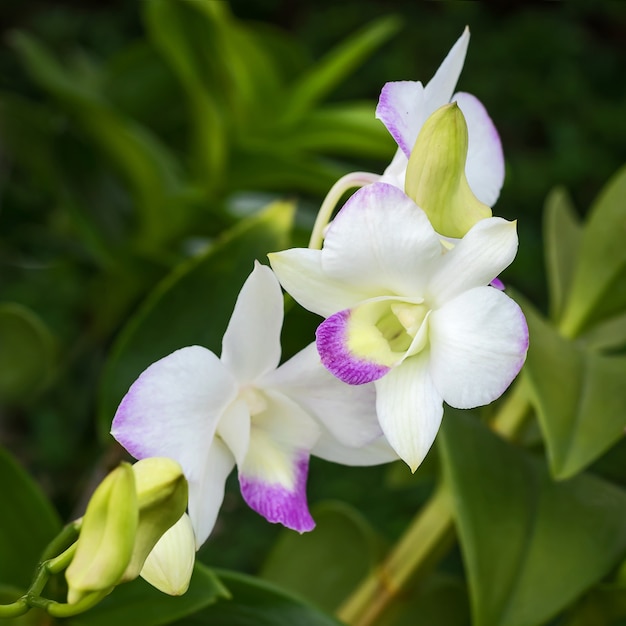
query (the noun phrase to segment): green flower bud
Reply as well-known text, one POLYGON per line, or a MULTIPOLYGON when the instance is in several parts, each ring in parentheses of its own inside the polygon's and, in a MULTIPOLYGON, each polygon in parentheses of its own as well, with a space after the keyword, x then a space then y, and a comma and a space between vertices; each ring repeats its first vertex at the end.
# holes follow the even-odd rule
POLYGON ((127 568, 132 555, 139 518, 138 504, 134 473, 129 463, 122 463, 105 478, 92 495, 84 515, 74 557, 66 571, 66 578, 68 585, 68 602, 74 604, 90 592, 111 589, 117 584, 127 568))
POLYGON ((132 557, 119 582, 131 581, 139 575, 148 556, 164 533, 178 521, 186 510, 188 498, 188 486, 180 465, 169 458, 149 458, 138 461, 132 467, 135 478, 139 517, 132 557))
POLYGON ((465 169, 468 147, 468 130, 463 114, 455 102, 439 108, 427 119, 419 133, 408 162, 405 181, 405 191, 426 213, 434 228, 440 235, 457 238, 463 237, 476 222, 492 215, 490 207, 479 201, 470 189, 465 173, 465 169))

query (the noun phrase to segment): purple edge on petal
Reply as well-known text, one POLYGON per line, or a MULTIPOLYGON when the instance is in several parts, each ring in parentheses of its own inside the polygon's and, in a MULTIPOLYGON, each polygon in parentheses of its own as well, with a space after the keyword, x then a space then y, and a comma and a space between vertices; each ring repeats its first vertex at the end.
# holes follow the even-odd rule
POLYGON ((358 385, 372 382, 381 378, 389 371, 390 367, 356 357, 350 352, 347 346, 347 328, 351 310, 347 309, 335 314, 325 320, 316 330, 316 343, 321 362, 328 371, 341 381, 353 385, 358 385))
POLYGON ((142 449, 141 442, 141 429, 133 419, 133 400, 134 394, 138 392, 142 381, 139 378, 131 387, 122 400, 116 412, 112 422, 111 434, 134 458, 139 459, 150 457, 149 453, 142 449), (132 434, 127 433, 130 428, 132 434))
POLYGON ((376 110, 376 118, 381 120, 398 145, 408 159, 410 157, 411 147, 407 145, 403 138, 402 134, 394 121, 400 116, 393 104, 393 99, 389 92, 394 88, 392 82, 388 82, 382 88, 378 104, 376 110))
POLYGON ((308 454, 304 454, 295 461, 295 477, 293 490, 288 489, 282 485, 276 484, 268 484, 261 480, 251 479, 240 474, 239 479, 242 496, 248 505, 255 511, 272 523, 280 523, 286 527, 302 533, 311 530, 315 527, 315 523, 309 512, 306 497, 306 483, 309 463, 308 454))

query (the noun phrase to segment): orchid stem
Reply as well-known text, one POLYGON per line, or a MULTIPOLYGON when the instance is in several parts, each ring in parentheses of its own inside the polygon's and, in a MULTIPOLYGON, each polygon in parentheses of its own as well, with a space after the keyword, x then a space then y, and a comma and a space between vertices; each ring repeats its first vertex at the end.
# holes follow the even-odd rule
MULTIPOLYGON (((378 618, 401 596, 409 584, 426 575, 452 547, 455 537, 453 502, 445 485, 440 484, 431 497, 420 510, 405 532, 379 567, 362 581, 360 585, 337 610, 337 617, 349 626, 373 626, 378 618)), ((509 441, 518 435, 530 413, 530 406, 524 379, 520 376, 503 402, 498 413, 490 425, 492 430, 509 441)))
POLYGON ((380 176, 372 173, 364 172, 353 172, 342 177, 331 187, 322 204, 319 211, 313 228, 308 247, 311 249, 321 249, 323 240, 324 231, 331 219, 334 210, 344 193, 350 189, 364 186, 378 181, 380 176))
POLYGON ((355 626, 371 626, 389 605, 401 595, 407 583, 421 574, 425 574, 451 547, 455 536, 452 514, 452 508, 447 491, 440 486, 419 513, 383 563, 365 579, 358 589, 338 610, 338 617, 347 624, 355 626))

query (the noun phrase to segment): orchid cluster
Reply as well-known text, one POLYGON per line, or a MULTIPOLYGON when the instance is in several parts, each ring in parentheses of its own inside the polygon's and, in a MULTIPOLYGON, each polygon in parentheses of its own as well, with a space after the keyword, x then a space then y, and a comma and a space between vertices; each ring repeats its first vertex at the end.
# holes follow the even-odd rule
POLYGON ((346 465, 373 465, 401 459, 415 472, 432 445, 443 417, 443 402, 460 409, 486 405, 500 396, 520 371, 529 344, 526 323, 519 306, 502 291, 497 276, 513 261, 517 248, 516 224, 490 214, 504 180, 504 165, 499 137, 482 104, 473 95, 454 92, 470 38, 466 29, 428 84, 406 81, 385 84, 376 113, 398 145, 397 153, 383 174, 355 173, 338 181, 324 203, 309 248, 296 248, 269 254, 271 268, 258 262, 240 291, 223 340, 221 356, 199 346, 184 347, 148 367, 133 384, 119 406, 112 425, 112 434, 134 458, 167 457, 179 463, 189 485, 188 510, 197 550, 212 533, 224 495, 225 480, 236 465, 242 496, 250 507, 270 521, 304 533, 315 527, 305 499, 310 455, 346 465), (302 306, 323 318, 314 341, 281 365, 282 288, 302 306), (350 187, 360 187, 329 222, 340 197, 350 187))

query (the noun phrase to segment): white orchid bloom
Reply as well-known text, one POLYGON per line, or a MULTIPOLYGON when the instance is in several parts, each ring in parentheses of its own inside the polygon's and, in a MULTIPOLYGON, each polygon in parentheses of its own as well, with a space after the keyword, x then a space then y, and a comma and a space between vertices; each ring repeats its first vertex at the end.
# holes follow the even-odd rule
POLYGON ((399 81, 386 83, 381 92, 375 116, 382 121, 398 145, 394 158, 382 175, 366 172, 355 172, 347 174, 336 182, 328 193, 319 212, 309 245, 313 248, 321 247, 324 231, 336 206, 346 191, 377 182, 386 182, 406 191, 406 175, 408 162, 418 136, 426 120, 439 108, 456 101, 467 123, 468 143, 465 173, 470 189, 479 201, 491 208, 496 202, 503 184, 505 172, 502 145, 497 131, 484 106, 475 96, 464 92, 454 93, 464 63, 470 36, 469 29, 466 28, 426 86, 419 81, 399 81))
POLYGON ((357 393, 328 374, 321 364, 313 344, 277 368, 281 355, 280 334, 283 318, 283 298, 277 279, 268 267, 257 264, 241 290, 223 340, 221 358, 200 345, 183 348, 149 366, 131 387, 119 406, 112 425, 112 434, 134 457, 167 456, 179 462, 189 483, 189 512, 198 548, 207 539, 214 525, 223 498, 226 479, 236 463, 242 495, 248 505, 271 522, 277 522, 301 532, 311 530, 314 524, 308 509, 305 492, 310 450, 317 444, 316 453, 325 458, 336 459, 344 453, 356 464, 374 464, 394 459, 393 452, 381 443, 381 431, 376 419, 373 387, 357 393))
POLYGON ((491 208, 497 200, 504 180, 504 159, 499 135, 485 108, 477 98, 468 93, 460 92, 454 93, 464 62, 469 42, 470 34, 467 27, 446 57, 431 80, 424 87, 420 81, 400 81, 386 83, 382 90, 375 116, 382 121, 399 146, 392 161, 383 174, 380 182, 387 182, 405 190, 405 177, 409 157, 424 122, 439 108, 451 102, 457 103, 465 118, 468 130, 469 142, 465 172, 470 188, 479 200, 491 208))
POLYGON ((271 264, 283 287, 305 308, 326 318, 317 331, 317 347, 323 363, 337 378, 354 385, 375 381, 378 419, 388 442, 414 471, 431 446, 443 417, 443 401, 456 408, 470 408, 489 403, 501 395, 518 373, 524 361, 528 344, 527 324, 519 306, 504 293, 488 285, 513 260, 517 249, 516 224, 494 216, 478 221, 451 250, 434 230, 425 213, 398 188, 386 183, 374 183, 355 192, 328 228, 323 250, 293 249, 269 255, 271 264))

